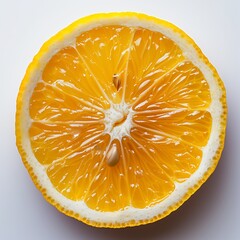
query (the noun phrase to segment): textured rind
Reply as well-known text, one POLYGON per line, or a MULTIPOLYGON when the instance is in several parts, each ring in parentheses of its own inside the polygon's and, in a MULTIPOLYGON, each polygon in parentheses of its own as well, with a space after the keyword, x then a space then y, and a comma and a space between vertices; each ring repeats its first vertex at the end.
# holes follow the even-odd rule
POLYGON ((16 143, 23 162, 33 181, 46 200, 61 212, 67 215, 83 222, 89 225, 97 227, 116 228, 131 227, 151 223, 157 221, 169 215, 169 214, 177 209, 195 193, 214 171, 219 161, 224 145, 227 116, 227 107, 225 87, 216 70, 205 56, 196 44, 189 36, 176 26, 164 20, 157 19, 157 18, 140 13, 128 12, 117 12, 115 13, 105 13, 92 15, 79 19, 61 31, 44 43, 40 50, 28 67, 25 75, 20 87, 17 99, 16 108, 16 121, 15 125, 16 143), (54 42, 63 40, 67 34, 71 33, 75 29, 82 24, 88 24, 93 21, 111 18, 115 17, 119 18, 124 17, 130 17, 161 25, 172 30, 177 33, 190 44, 193 46, 197 53, 199 58, 210 68, 215 78, 222 93, 221 104, 222 102, 223 112, 221 118, 221 130, 219 136, 220 142, 219 147, 217 150, 211 166, 205 173, 203 177, 197 182, 193 188, 188 189, 188 191, 182 199, 175 204, 171 205, 166 211, 150 219, 135 221, 133 220, 122 223, 114 223, 96 222, 82 217, 78 214, 76 214, 72 211, 68 211, 49 196, 47 194, 45 189, 41 185, 31 166, 29 164, 27 160, 27 155, 23 148, 22 143, 21 121, 23 120, 21 117, 23 97, 29 81, 32 72, 38 68, 39 62, 38 60, 47 52, 49 48, 54 42))

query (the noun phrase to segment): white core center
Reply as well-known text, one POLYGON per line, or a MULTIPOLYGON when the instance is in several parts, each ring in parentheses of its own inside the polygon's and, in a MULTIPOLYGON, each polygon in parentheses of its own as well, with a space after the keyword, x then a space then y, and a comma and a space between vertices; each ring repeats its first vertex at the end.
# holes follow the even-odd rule
POLYGON ((130 106, 125 103, 120 103, 122 104, 112 104, 110 108, 106 110, 105 111, 105 130, 104 132, 110 135, 111 139, 112 140, 117 139, 121 141, 122 137, 130 135, 130 130, 132 126, 132 118, 133 112, 130 106))

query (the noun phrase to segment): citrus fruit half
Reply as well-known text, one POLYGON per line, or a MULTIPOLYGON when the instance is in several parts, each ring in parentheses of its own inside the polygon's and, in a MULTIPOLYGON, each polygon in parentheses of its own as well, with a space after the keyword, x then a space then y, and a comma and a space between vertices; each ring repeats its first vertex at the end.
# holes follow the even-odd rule
POLYGON ((77 21, 58 33, 44 44, 29 66, 20 88, 17 100, 16 127, 17 146, 26 167, 35 184, 49 202, 62 212, 93 226, 114 228, 144 224, 158 220, 166 216, 181 205, 202 185, 214 170, 220 157, 224 143, 227 110, 225 88, 216 71, 193 41, 181 30, 168 22, 142 14, 134 13, 109 13, 89 16, 77 21))

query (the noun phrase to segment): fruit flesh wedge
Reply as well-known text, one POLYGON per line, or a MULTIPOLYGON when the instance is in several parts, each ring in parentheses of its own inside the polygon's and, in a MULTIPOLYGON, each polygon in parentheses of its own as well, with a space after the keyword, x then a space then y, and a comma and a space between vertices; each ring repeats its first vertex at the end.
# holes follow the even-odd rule
MULTIPOLYGON (((202 148, 207 144, 211 130, 212 122, 211 115, 207 110, 211 102, 211 97, 208 84, 200 70, 190 62, 185 59, 180 48, 171 40, 160 33, 137 27, 113 26, 97 27, 84 33, 77 37, 75 42, 56 53, 47 64, 44 69, 41 80, 37 83, 30 101, 30 114, 32 121, 29 133, 32 148, 36 158, 45 168, 48 176, 54 187, 67 198, 76 201, 82 200, 92 209, 99 211, 116 211, 131 206, 137 208, 143 208, 154 205, 162 201, 174 191, 176 184, 183 182, 187 179, 197 170, 202 158, 202 148), (129 134, 119 138, 110 134, 106 129, 106 113, 113 106, 124 106, 128 108, 126 115, 132 114, 129 134), (113 144, 116 144, 119 157, 118 163, 112 167, 107 164, 106 154, 113 144), (116 88, 113 80, 117 76, 120 88, 116 88)), ((125 121, 125 115, 118 119, 120 127, 125 121)))

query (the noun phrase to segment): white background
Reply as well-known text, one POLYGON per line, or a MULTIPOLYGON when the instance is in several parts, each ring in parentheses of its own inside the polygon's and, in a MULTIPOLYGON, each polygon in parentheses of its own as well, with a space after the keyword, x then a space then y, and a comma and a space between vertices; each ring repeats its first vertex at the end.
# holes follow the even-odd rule
POLYGON ((49 240, 84 240, 97 240, 132 239, 141 240, 145 239, 178 240, 209 240, 238 240, 240 235, 240 56, 240 5, 238 0, 188 0, 167 0, 163 1, 145 0, 94 1, 88 0, 55 0, 30 1, 24 0, 0 0, 0 124, 0 216, 0 240, 36 240, 40 239, 49 240), (161 221, 144 226, 117 230, 111 229, 99 229, 91 227, 63 215, 45 201, 30 179, 22 163, 16 148, 14 131, 15 103, 19 85, 29 63, 43 43, 51 36, 78 18, 93 13, 111 11, 132 11, 143 12, 170 21, 177 25, 193 38, 217 69, 226 86, 229 112, 227 134, 224 152, 216 171, 195 195, 177 211, 161 221))

